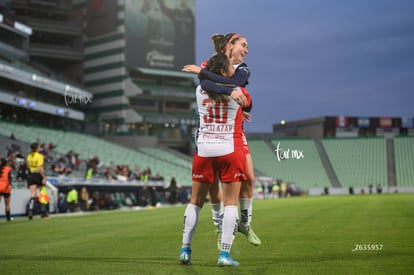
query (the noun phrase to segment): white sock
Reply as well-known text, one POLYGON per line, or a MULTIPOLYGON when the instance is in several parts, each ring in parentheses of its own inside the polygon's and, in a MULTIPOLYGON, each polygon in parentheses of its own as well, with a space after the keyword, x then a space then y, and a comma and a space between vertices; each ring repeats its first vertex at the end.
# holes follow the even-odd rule
POLYGON ((236 221, 238 209, 239 208, 235 205, 230 205, 225 207, 224 208, 224 212, 222 226, 221 251, 230 252, 231 247, 234 239, 236 229, 236 221))
POLYGON ((212 209, 212 213, 213 223, 216 227, 217 226, 221 223, 223 211, 223 204, 221 201, 220 203, 212 204, 211 205, 212 209))
POLYGON ((247 227, 250 226, 252 219, 252 206, 253 198, 239 198, 240 212, 240 222, 243 226, 247 227))
POLYGON ((182 247, 191 247, 192 241, 195 231, 197 225, 200 209, 201 208, 196 205, 192 204, 188 204, 184 213, 183 232, 182 247))

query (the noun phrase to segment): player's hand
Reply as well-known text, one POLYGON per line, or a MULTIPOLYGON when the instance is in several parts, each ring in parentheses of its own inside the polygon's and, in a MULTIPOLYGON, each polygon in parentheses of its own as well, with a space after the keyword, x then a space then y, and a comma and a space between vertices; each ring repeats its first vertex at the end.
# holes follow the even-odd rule
POLYGON ((198 75, 200 73, 201 69, 202 68, 198 66, 193 64, 188 64, 190 65, 185 65, 182 69, 183 72, 187 72, 194 73, 198 75))
POLYGON ((231 93, 230 97, 238 103, 239 105, 243 106, 243 107, 247 105, 247 99, 245 95, 239 90, 241 89, 233 89, 232 93, 231 93))
POLYGON ((43 177, 42 180, 42 185, 46 185, 46 177, 43 177))
POLYGON ((250 113, 246 112, 243 111, 242 116, 244 122, 250 122, 252 121, 252 117, 250 113))

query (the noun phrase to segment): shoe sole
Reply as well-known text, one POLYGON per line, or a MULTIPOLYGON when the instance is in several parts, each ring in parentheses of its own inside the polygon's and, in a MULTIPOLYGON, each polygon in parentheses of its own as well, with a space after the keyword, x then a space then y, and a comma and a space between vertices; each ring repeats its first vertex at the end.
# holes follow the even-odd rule
POLYGON ((181 260, 180 258, 179 263, 181 265, 191 265, 191 260, 181 260))
POLYGON ((218 266, 221 267, 237 267, 241 264, 235 264, 225 263, 227 264, 223 263, 218 263, 218 266))

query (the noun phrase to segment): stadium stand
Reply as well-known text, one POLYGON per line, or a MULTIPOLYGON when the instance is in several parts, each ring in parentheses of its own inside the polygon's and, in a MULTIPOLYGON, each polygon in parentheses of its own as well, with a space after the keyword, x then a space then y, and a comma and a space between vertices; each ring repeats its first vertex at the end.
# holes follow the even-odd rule
POLYGON ((271 148, 267 145, 263 139, 257 138, 248 138, 249 149, 250 149, 253 162, 256 174, 270 177, 273 175, 274 167, 276 162, 276 158, 271 148))
POLYGON ((191 170, 192 166, 191 161, 191 159, 188 159, 188 156, 177 156, 178 152, 176 152, 172 153, 169 149, 165 148, 162 149, 158 148, 139 148, 138 151, 139 151, 152 156, 163 161, 164 161, 181 165, 185 168, 191 170))
POLYGON ((410 136, 399 136, 394 138, 395 157, 396 167, 397 186, 406 187, 414 187, 414 137, 410 136))
POLYGON ((382 137, 373 137, 369 138, 346 138, 324 139, 322 141, 336 174, 342 186, 344 187, 363 186, 376 185, 387 186, 387 172, 386 149, 386 139, 382 137))
POLYGON ((191 164, 183 165, 183 161, 178 160, 176 156, 174 162, 172 158, 166 161, 152 155, 129 149, 120 145, 115 144, 93 136, 72 132, 31 126, 27 126, 4 121, 0 121, 0 134, 7 136, 14 135, 16 139, 29 143, 36 141, 47 143, 51 142, 57 145, 56 152, 65 155, 68 151, 72 150, 80 153, 80 158, 87 159, 91 157, 98 156, 104 166, 108 166, 112 163, 127 165, 133 168, 136 164, 141 168, 145 168, 150 167, 153 175, 159 174, 167 180, 175 176, 178 183, 184 185, 191 185, 191 164))
POLYGON ((278 177, 289 182, 295 182, 296 185, 304 189, 308 189, 312 187, 323 187, 330 186, 330 183, 325 171, 313 140, 311 139, 285 138, 287 139, 272 139, 271 142, 275 149, 279 146, 279 156, 280 162, 278 158, 275 172, 279 175, 278 177), (295 151, 300 151, 304 154, 302 155, 295 154, 295 151), (285 154, 286 160, 281 159, 281 154, 285 154))
POLYGON ((309 139, 290 139, 285 138, 281 139, 272 139, 269 144, 262 139, 249 139, 248 142, 255 168, 261 175, 290 182, 303 189, 307 189, 311 187, 321 187, 330 186, 330 183, 325 172, 322 165, 313 140, 309 139), (281 155, 279 160, 274 150, 277 149, 278 144, 280 144, 279 150, 283 148, 284 153, 280 151, 279 154, 286 154, 287 150, 289 150, 288 159, 282 160, 283 156, 281 155), (299 159, 294 158, 295 154, 294 150, 299 150, 303 152, 303 157, 296 155, 299 159))

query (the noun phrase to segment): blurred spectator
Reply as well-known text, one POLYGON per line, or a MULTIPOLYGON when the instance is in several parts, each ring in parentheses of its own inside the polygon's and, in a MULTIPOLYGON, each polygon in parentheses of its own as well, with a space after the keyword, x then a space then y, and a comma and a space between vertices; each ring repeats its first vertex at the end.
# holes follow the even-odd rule
POLYGON ((11 215, 10 217, 11 209, 10 204, 11 182, 11 171, 12 169, 5 158, 1 158, 0 161, 0 202, 2 197, 4 197, 5 205, 5 212, 7 221, 11 221, 11 215))
POLYGON ((44 156, 44 160, 47 164, 48 163, 52 161, 52 157, 49 154, 48 149, 47 151, 45 143, 41 143, 40 146, 39 153, 43 155, 44 156))
POLYGON ((24 183, 27 184, 27 181, 29 172, 26 161, 25 160, 20 158, 21 157, 16 157, 16 169, 17 171, 16 176, 16 180, 24 183))
POLYGON ((58 198, 58 212, 61 213, 65 213, 66 211, 66 202, 65 197, 63 193, 59 193, 58 198))
POLYGON ((380 194, 382 193, 382 187, 379 183, 377 186, 377 193, 380 194))
POLYGON ((284 181, 283 180, 280 184, 281 197, 286 197, 287 195, 287 189, 288 187, 286 182, 284 181))
POLYGON ((148 171, 149 170, 146 170, 142 172, 140 176, 140 180, 145 183, 148 182, 150 174, 149 176, 148 171))
POLYGON ((68 160, 69 166, 71 169, 72 170, 78 170, 79 166, 78 168, 78 163, 77 154, 75 154, 71 149, 66 155, 66 156, 68 160))
POLYGON ((158 173, 153 177, 152 176, 151 180, 156 181, 164 181, 164 178, 158 173))
POLYGON ((76 189, 72 186, 71 186, 69 190, 70 190, 67 195, 66 199, 67 207, 67 211, 71 212, 75 212, 78 205, 78 193, 76 189))
POLYGON ((183 188, 179 191, 178 196, 178 201, 182 204, 187 204, 189 200, 190 196, 190 194, 187 188, 183 188))
POLYGON ((259 200, 260 199, 264 199, 264 195, 263 193, 264 191, 263 184, 261 184, 257 186, 256 189, 257 195, 259 200))
POLYGON ((54 145, 51 141, 48 145, 48 149, 49 151, 53 151, 56 147, 56 145, 54 145))
POLYGON ((169 197, 169 201, 172 205, 173 204, 177 203, 177 183, 175 177, 172 177, 170 181, 170 184, 168 188, 167 188, 170 194, 169 197))
POLYGON ((280 187, 278 183, 277 182, 273 184, 272 189, 272 198, 275 199, 279 198, 280 187))
POLYGON ((110 194, 100 194, 99 197, 99 204, 98 209, 101 210, 111 210, 116 209, 116 205, 114 201, 112 199, 110 194))
POLYGON ((88 211, 89 209, 89 194, 86 187, 83 187, 81 190, 81 194, 80 203, 81 201, 80 207, 82 211, 88 211))
POLYGON ((92 195, 92 197, 90 205, 90 209, 91 211, 95 211, 99 210, 99 194, 98 192, 94 192, 92 195))
POLYGON ((66 176, 72 173, 72 169, 70 167, 66 158, 64 157, 60 157, 57 162, 53 163, 51 167, 54 173, 55 173, 58 175, 62 175, 66 176))
POLYGON ((94 171, 93 167, 91 166, 89 162, 88 161, 85 173, 85 179, 88 180, 92 179, 92 178, 94 171))
POLYGON ((149 190, 148 190, 147 186, 143 186, 139 193, 139 206, 147 206, 149 202, 150 196, 149 190))
POLYGON ((159 195, 157 191, 155 186, 153 186, 150 191, 151 201, 151 206, 155 207, 158 204, 159 200, 159 195))

